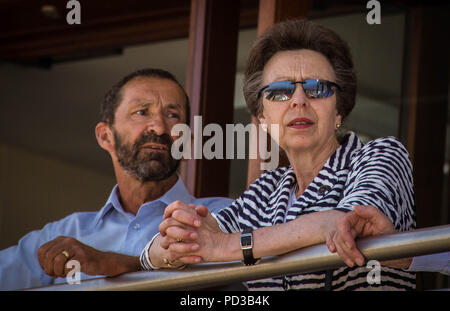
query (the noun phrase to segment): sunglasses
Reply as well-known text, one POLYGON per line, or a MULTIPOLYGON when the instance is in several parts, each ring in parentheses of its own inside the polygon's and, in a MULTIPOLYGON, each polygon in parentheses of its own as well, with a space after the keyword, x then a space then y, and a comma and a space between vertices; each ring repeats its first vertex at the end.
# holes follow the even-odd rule
POLYGON ((271 101, 286 101, 292 98, 293 93, 294 94, 297 84, 301 84, 304 91, 307 97, 312 99, 319 98, 326 98, 332 96, 335 88, 341 91, 342 89, 336 83, 325 80, 317 79, 309 79, 302 81, 278 81, 270 83, 261 89, 258 94, 258 100, 263 92, 264 98, 271 101))

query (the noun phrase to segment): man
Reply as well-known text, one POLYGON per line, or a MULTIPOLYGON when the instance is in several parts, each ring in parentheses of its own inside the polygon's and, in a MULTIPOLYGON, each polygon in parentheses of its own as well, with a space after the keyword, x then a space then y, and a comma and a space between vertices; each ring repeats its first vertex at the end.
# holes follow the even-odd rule
POLYGON ((171 129, 175 124, 186 123, 189 118, 189 100, 184 90, 170 73, 157 69, 143 69, 130 74, 117 83, 106 95, 101 111, 101 122, 97 124, 95 131, 98 144, 111 155, 117 183, 103 208, 97 212, 75 213, 61 220, 48 224, 40 230, 31 232, 22 238, 16 246, 0 251, 0 289, 19 289, 65 282, 64 278, 73 266, 66 265, 71 259, 80 262, 82 280, 89 277, 85 275, 102 275, 113 276, 129 271, 135 271, 141 269, 138 257, 148 240, 156 234, 166 206, 177 200, 188 204, 203 205, 213 211, 229 205, 232 200, 224 198, 196 199, 190 195, 177 175, 178 161, 171 157, 171 146, 176 137, 171 136, 171 129))

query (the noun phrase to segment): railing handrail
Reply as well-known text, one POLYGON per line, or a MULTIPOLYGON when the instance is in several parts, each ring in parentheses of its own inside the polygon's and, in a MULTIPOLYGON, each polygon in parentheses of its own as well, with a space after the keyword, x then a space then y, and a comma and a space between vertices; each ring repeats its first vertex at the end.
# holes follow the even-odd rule
MULTIPOLYGON (((274 277, 296 273, 300 274, 305 273, 341 267, 345 265, 337 253, 331 254, 325 244, 321 244, 295 251, 284 255, 265 258, 256 266, 244 266, 239 262, 217 263, 208 263, 193 265, 183 270, 163 270, 134 272, 111 278, 99 278, 87 280, 78 284, 62 284, 30 289, 34 290, 132 290, 173 290, 205 288, 269 277, 274 277)), ((450 225, 444 225, 388 235, 369 237, 357 241, 357 247, 364 255, 367 260, 388 260, 429 254, 450 251, 450 225)))

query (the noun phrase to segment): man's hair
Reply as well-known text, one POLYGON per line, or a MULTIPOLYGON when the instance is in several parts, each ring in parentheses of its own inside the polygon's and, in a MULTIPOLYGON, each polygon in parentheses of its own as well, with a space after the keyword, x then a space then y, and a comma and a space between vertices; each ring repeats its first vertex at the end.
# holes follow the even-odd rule
POLYGON ((354 107, 355 102, 357 82, 349 46, 341 37, 331 30, 309 21, 305 20, 292 20, 277 24, 272 27, 261 36, 254 44, 250 51, 245 71, 243 92, 248 107, 252 115, 258 117, 262 110, 262 99, 258 97, 258 93, 262 87, 262 75, 264 67, 271 57, 278 52, 283 51, 306 49, 315 51, 324 55, 333 67, 336 78, 336 82, 343 90, 336 92, 336 100, 337 110, 344 120, 354 107))
POLYGON ((101 106, 100 116, 100 120, 111 126, 114 122, 115 118, 115 113, 119 104, 121 100, 121 91, 123 86, 128 82, 136 78, 143 77, 152 77, 166 79, 170 80, 176 83, 181 89, 185 96, 185 102, 186 122, 189 126, 190 116, 190 105, 188 96, 186 92, 174 75, 165 70, 152 68, 147 68, 138 70, 127 75, 114 85, 112 87, 106 94, 103 102, 101 106))

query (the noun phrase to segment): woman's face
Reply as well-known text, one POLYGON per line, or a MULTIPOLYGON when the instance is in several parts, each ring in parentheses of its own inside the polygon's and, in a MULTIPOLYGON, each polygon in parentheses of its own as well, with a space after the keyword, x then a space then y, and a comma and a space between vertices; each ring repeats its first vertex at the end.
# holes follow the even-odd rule
MULTIPOLYGON (((336 125, 341 123, 341 116, 337 114, 336 101, 336 91, 332 96, 325 98, 307 98, 301 84, 296 84, 296 88, 292 98, 286 101, 271 101, 263 97, 263 108, 259 119, 262 124, 266 124, 269 131, 272 124, 279 124, 279 136, 273 138, 288 154, 293 151, 319 150, 327 144, 336 139, 335 134, 336 125)), ((263 85, 278 81, 288 80, 295 81, 303 81, 307 79, 321 79, 335 82, 334 70, 326 57, 319 53, 311 50, 302 49, 278 52, 270 58, 263 70, 263 85)))

